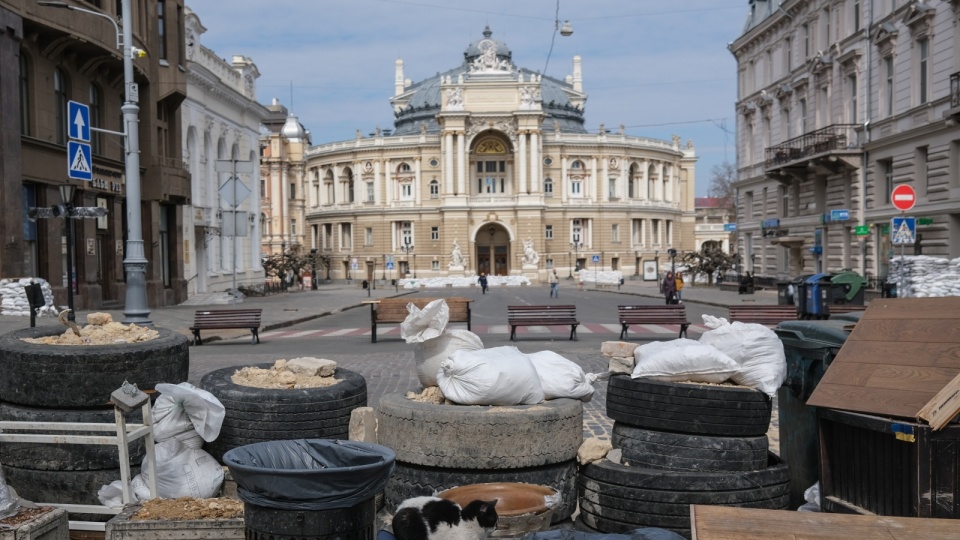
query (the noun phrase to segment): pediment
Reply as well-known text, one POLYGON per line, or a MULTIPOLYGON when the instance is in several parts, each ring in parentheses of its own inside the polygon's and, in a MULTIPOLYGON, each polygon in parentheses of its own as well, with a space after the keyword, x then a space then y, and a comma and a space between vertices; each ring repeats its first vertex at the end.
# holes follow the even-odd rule
POLYGON ((913 33, 924 33, 928 32, 932 24, 936 12, 935 8, 922 1, 919 1, 909 6, 904 14, 903 23, 910 28, 913 33))

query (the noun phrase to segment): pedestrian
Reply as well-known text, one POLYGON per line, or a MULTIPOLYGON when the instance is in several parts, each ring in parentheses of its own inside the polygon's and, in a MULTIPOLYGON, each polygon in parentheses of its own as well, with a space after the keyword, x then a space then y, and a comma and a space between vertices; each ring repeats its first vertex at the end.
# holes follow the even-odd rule
POLYGON ((661 283, 661 292, 664 296, 667 304, 676 304, 677 302, 676 294, 677 294, 676 282, 673 271, 668 271, 661 283))
POLYGON ((555 268, 548 277, 548 281, 550 285, 550 297, 554 297, 559 298, 559 292, 558 288, 559 284, 559 279, 555 268))
POLYGON ((488 279, 485 273, 481 273, 478 279, 478 282, 482 290, 482 294, 486 294, 488 287, 488 279))
POLYGON ((675 281, 677 293, 676 292, 678 302, 682 303, 682 290, 684 286, 684 281, 681 272, 677 272, 675 276, 675 281))
POLYGON ((739 285, 738 294, 754 294, 754 279, 750 272, 748 271, 745 276, 742 277, 739 285))

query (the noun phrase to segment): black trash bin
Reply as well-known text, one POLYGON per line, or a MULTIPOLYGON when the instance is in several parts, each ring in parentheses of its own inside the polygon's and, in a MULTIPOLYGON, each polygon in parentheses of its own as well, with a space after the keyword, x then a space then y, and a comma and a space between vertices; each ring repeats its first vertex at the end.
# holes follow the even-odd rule
POLYGON ((796 288, 791 281, 777 281, 778 305, 795 305, 795 298, 796 288))
POLYGON ((797 318, 799 319, 804 318, 805 311, 806 285, 807 280, 813 275, 811 274, 799 276, 792 281, 794 288, 794 303, 797 308, 797 318))
POLYGON ((806 403, 849 334, 845 329, 850 323, 842 320, 804 321, 783 321, 774 329, 784 346, 787 365, 787 378, 777 393, 779 419, 780 457, 790 465, 790 493, 791 507, 796 508, 804 503, 804 491, 820 479, 817 413, 815 407, 808 407, 806 403))
POLYGON ((256 443, 239 447, 226 452, 223 459, 237 483, 237 494, 244 503, 245 539, 252 540, 275 538, 296 538, 300 540, 370 540, 374 539, 376 513, 375 496, 383 490, 394 468, 395 452, 387 447, 370 443, 320 439, 299 439, 256 443))

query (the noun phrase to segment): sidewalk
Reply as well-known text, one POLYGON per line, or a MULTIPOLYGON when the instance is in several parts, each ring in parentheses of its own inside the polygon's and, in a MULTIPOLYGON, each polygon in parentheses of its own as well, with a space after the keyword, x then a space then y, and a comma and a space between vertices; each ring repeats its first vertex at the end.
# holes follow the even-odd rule
MULTIPOLYGON (((368 291, 361 289, 355 284, 323 284, 316 290, 298 290, 261 297, 248 297, 235 306, 239 308, 263 308, 261 333, 282 328, 353 308, 365 307, 364 302, 381 298, 399 296, 415 292, 420 289, 396 289, 391 286, 368 291)), ((716 287, 688 285, 682 291, 684 302, 723 307, 744 303, 761 304, 777 304, 777 291, 763 290, 751 295, 739 295, 734 292, 720 290, 716 287)), ((154 309, 149 316, 155 326, 172 329, 192 338, 192 333, 187 329, 192 325, 195 311, 205 309, 231 309, 232 305, 211 304, 207 305, 181 305, 154 309)), ((655 283, 627 280, 621 288, 604 289, 599 292, 627 294, 650 298, 663 299, 655 283)), ((29 317, 0 315, 0 334, 29 327, 29 317)), ((209 330, 202 333, 204 342, 237 337, 249 336, 249 330, 209 330)), ((42 317, 37 319, 37 326, 61 326, 55 317, 42 317)), ((122 310, 106 310, 118 322, 122 322, 124 317, 122 310)), ((87 314, 94 310, 81 310, 76 315, 77 323, 85 323, 87 314)), ((444 288, 444 295, 449 295, 449 291, 444 288)))

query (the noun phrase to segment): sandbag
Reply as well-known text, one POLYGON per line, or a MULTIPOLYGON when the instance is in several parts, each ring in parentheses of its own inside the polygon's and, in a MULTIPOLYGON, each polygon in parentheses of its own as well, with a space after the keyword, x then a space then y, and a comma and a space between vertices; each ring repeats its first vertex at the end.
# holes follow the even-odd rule
POLYGON ((594 390, 591 380, 579 365, 555 352, 551 351, 540 351, 527 355, 533 364, 539 376, 541 387, 544 393, 544 399, 570 398, 588 402, 593 398, 594 390))
POLYGON ((154 438, 158 443, 171 438, 176 438, 191 448, 201 448, 204 441, 211 442, 218 437, 225 415, 225 409, 221 402, 214 395, 187 382, 174 385, 163 383, 156 385, 156 390, 161 393, 152 409, 154 421, 154 438))
MULTIPOLYGON (((175 437, 155 444, 156 462, 156 478, 157 494, 159 498, 177 498, 181 497, 210 498, 218 493, 223 482, 224 474, 223 467, 208 453, 200 449, 190 448, 175 437)), ((145 482, 149 482, 149 469, 145 458, 141 468, 141 474, 145 482)))
POLYGON ((461 349, 453 353, 451 357, 441 362, 441 369, 437 376, 439 387, 446 398, 456 403, 470 405, 501 405, 505 406, 537 404, 544 400, 544 394, 537 371, 528 356, 515 347, 505 346, 478 350, 461 349))
POLYGON ((482 350, 484 346, 479 336, 469 331, 460 329, 450 329, 431 339, 414 344, 414 357, 418 379, 424 388, 438 385, 437 378, 441 362, 449 357, 458 350, 482 350))
POLYGON ((675 340, 651 342, 637 347, 634 352, 635 366, 631 378, 651 378, 662 381, 675 382, 688 381, 710 383, 722 383, 736 373, 739 367, 735 361, 715 347, 693 340, 683 338, 675 340))
POLYGON ((449 308, 444 299, 440 298, 430 302, 421 309, 412 303, 407 304, 408 315, 401 324, 401 336, 408 344, 421 342, 433 339, 442 334, 449 321, 449 308))
POLYGON ((736 322, 730 323, 723 319, 703 314, 704 323, 712 329, 701 335, 700 342, 715 347, 738 363, 738 370, 730 377, 735 383, 753 388, 762 392, 773 398, 786 378, 787 370, 785 353, 782 342, 774 331, 764 325, 736 322))

